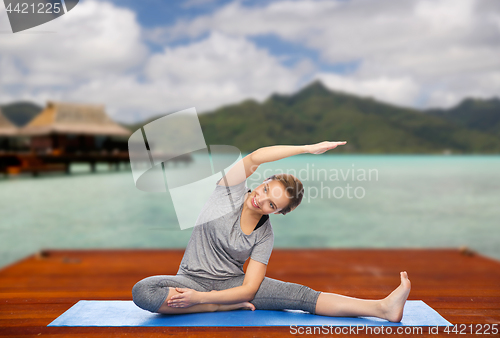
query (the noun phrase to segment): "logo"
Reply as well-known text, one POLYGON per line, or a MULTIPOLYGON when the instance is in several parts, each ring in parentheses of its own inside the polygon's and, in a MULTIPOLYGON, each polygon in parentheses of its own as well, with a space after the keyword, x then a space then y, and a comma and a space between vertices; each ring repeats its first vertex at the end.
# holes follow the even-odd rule
POLYGON ((134 183, 138 189, 147 192, 169 192, 171 197, 179 225, 182 230, 217 219, 237 210, 239 206, 232 199, 238 192, 238 187, 218 187, 217 203, 209 203, 217 183, 231 169, 234 176, 246 179, 245 170, 241 160, 241 153, 237 147, 226 145, 206 145, 195 107, 167 115, 151 122, 134 132, 128 140, 129 155, 134 183))
POLYGON ((13 33, 19 32, 40 25, 57 18, 65 14, 75 7, 80 0, 4 0, 5 6, 13 33))

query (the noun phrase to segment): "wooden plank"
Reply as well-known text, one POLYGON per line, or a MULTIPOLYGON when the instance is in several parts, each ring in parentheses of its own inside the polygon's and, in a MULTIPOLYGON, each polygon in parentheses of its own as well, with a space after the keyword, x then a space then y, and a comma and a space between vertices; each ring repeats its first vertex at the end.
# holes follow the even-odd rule
MULTIPOLYGON (((255 337, 276 337, 291 334, 288 327, 190 328, 89 328, 45 327, 80 299, 102 299, 131 300, 131 287, 141 279, 152 275, 176 274, 184 250, 49 250, 33 255, 0 270, 0 337, 30 337, 39 335, 53 337, 153 337, 167 334, 197 337, 255 337)), ((413 285, 409 299, 421 299, 435 309, 451 322, 457 324, 500 324, 500 262, 484 257, 451 249, 316 249, 294 250, 275 249, 270 260, 267 276, 278 279, 307 285, 317 290, 344 294, 350 296, 373 299, 384 297, 399 284, 399 271, 407 270, 413 285)), ((440 331, 442 336, 450 336, 440 331)), ((435 336, 424 334, 419 336, 435 336)))

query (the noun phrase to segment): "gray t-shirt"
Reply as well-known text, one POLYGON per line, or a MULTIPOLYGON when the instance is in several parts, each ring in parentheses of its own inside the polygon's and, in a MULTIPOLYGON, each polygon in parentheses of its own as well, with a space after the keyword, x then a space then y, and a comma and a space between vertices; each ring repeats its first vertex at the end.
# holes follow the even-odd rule
POLYGON ((248 236, 241 230, 240 219, 245 195, 248 190, 244 181, 240 184, 230 187, 217 185, 214 191, 203 208, 198 219, 208 219, 208 221, 195 226, 192 233, 179 268, 178 274, 185 274, 214 279, 225 279, 236 276, 243 275, 243 266, 246 260, 250 257, 254 260, 267 264, 271 254, 274 242, 274 237, 269 218, 248 236))

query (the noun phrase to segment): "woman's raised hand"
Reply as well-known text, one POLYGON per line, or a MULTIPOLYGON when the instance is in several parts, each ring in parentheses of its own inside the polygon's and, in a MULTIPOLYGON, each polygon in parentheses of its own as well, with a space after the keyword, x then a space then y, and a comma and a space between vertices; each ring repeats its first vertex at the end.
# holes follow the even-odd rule
POLYGON ((340 145, 344 145, 348 142, 344 141, 338 142, 333 142, 326 141, 311 145, 307 145, 307 151, 312 154, 321 154, 327 151, 335 148, 340 145))

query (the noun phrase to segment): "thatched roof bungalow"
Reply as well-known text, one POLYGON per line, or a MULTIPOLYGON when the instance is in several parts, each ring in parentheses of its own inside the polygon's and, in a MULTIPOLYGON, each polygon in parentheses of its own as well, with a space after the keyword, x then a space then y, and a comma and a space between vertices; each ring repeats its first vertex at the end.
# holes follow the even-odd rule
POLYGON ((20 129, 19 133, 25 136, 29 136, 31 140, 31 149, 38 152, 54 152, 59 153, 64 152, 69 153, 73 152, 97 150, 127 150, 127 140, 131 133, 130 131, 111 120, 105 112, 103 105, 78 104, 57 102, 49 102, 43 111, 24 127, 20 129))
POLYGON ((46 135, 50 133, 77 134, 116 136, 128 136, 132 133, 127 129, 122 127, 110 119, 105 112, 103 105, 95 105, 52 102, 49 101, 45 109, 24 127, 20 132, 25 135, 46 135))

